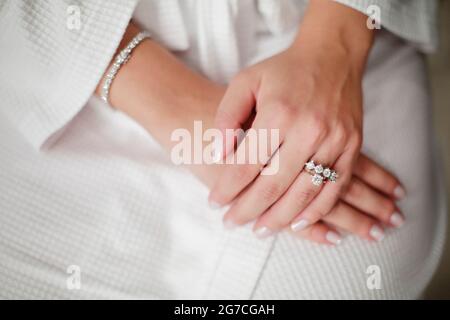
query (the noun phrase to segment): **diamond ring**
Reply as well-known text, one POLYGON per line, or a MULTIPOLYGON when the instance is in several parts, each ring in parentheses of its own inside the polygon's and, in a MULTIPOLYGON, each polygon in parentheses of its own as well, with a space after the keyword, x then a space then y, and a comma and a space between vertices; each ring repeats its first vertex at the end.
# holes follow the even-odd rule
POLYGON ((315 186, 319 186, 323 183, 327 181, 336 182, 339 176, 336 171, 335 171, 330 168, 322 166, 324 165, 318 164, 316 165, 313 160, 308 161, 310 162, 305 163, 305 168, 308 173, 312 175, 312 182, 315 186))

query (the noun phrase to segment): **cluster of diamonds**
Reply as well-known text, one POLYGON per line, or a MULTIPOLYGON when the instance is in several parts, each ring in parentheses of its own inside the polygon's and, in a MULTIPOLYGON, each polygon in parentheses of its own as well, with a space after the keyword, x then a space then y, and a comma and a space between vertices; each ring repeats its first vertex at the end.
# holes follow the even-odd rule
POLYGON ((317 186, 319 186, 326 180, 333 182, 336 182, 338 175, 335 171, 330 169, 329 167, 325 168, 321 165, 320 164, 316 165, 312 160, 305 164, 305 168, 312 174, 312 183, 317 186))

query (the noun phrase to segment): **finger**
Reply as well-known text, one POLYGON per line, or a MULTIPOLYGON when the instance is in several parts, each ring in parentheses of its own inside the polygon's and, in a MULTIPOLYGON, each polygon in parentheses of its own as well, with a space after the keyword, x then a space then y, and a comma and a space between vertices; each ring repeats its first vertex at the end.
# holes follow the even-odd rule
MULTIPOLYGON (((295 217, 298 213, 300 211, 308 205, 320 191, 321 186, 314 185, 311 181, 311 176, 309 173, 302 171, 288 189, 272 206, 268 205, 257 220, 254 226, 254 230, 256 234, 261 234, 263 230, 269 235, 286 227, 295 217)), ((260 199, 255 192, 255 200, 260 200, 260 199)))
MULTIPOLYGON (((227 157, 227 165, 211 191, 209 197, 209 202, 214 207, 220 207, 231 202, 261 173, 261 171, 274 155, 278 149, 282 137, 278 136, 272 137, 273 130, 277 130, 284 125, 282 117, 275 118, 270 121, 260 113, 258 113, 251 129, 241 142, 236 151, 227 157), (259 146, 260 136, 258 136, 258 131, 268 135, 266 144, 259 146)), ((275 133, 282 134, 277 131, 275 133)))
MULTIPOLYGON (((224 217, 224 221, 228 224, 231 222, 239 225, 247 223, 257 218, 262 214, 286 192, 298 175, 302 168, 299 164, 302 158, 308 158, 310 153, 293 142, 287 142, 283 144, 271 160, 267 170, 276 171, 271 169, 272 165, 278 167, 278 172, 273 175, 259 175, 253 183, 239 198, 231 207, 224 217)), ((268 225, 269 229, 264 229, 268 236, 275 230, 283 228, 286 224, 272 228, 273 225, 268 225)), ((306 195, 305 198, 309 198, 317 187, 308 182, 308 186, 311 191, 305 191, 306 195)))
POLYGON ((361 153, 355 165, 353 173, 366 183, 386 194, 387 194, 399 200, 403 198, 406 194, 404 187, 401 184, 396 177, 372 160, 366 156, 361 153))
POLYGON ((307 228, 297 232, 291 231, 295 236, 299 237, 315 242, 322 244, 338 245, 342 242, 342 238, 340 234, 333 228, 329 226, 322 222, 319 222, 315 224, 308 227, 307 228))
POLYGON ((339 158, 334 166, 340 177, 334 182, 327 182, 320 193, 311 202, 307 207, 303 209, 291 223, 291 229, 298 230, 307 226, 315 223, 328 214, 332 209, 335 206, 351 178, 351 165, 355 156, 352 154, 352 150, 346 150, 339 158))
MULTIPOLYGON (((316 178, 315 172, 322 179, 321 175, 326 168, 321 164, 333 164, 344 148, 346 143, 345 138, 340 134, 338 135, 334 134, 332 138, 326 140, 312 158, 316 165, 311 174, 304 169, 298 176, 294 182, 283 196, 256 221, 254 228, 256 231, 263 227, 274 232, 279 230, 290 224, 290 223, 302 210, 306 208, 321 191, 321 184, 318 186, 313 183, 316 178)), ((329 206, 330 211, 334 203, 329 206)), ((301 222, 305 228, 305 221, 301 222)))
POLYGON ((354 176, 347 190, 344 194, 341 199, 357 209, 375 218, 384 223, 398 228, 403 225, 405 218, 395 204, 393 199, 379 192, 362 181, 358 178, 354 176))
POLYGON ((214 141, 214 157, 217 163, 221 160, 234 149, 236 139, 234 130, 242 128, 250 116, 256 104, 255 93, 252 83, 247 76, 244 76, 240 74, 231 81, 217 110, 215 118, 215 127, 222 131, 222 140, 214 141))
POLYGON ((382 241, 385 235, 383 228, 374 218, 366 215, 362 212, 341 201, 340 201, 323 220, 327 223, 329 223, 336 227, 357 235, 365 239, 375 241, 382 241))

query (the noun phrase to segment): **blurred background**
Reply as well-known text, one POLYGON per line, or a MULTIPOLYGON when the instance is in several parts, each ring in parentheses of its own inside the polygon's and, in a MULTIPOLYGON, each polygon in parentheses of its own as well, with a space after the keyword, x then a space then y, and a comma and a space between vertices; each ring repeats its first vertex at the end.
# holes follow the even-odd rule
MULTIPOLYGON (((450 27, 450 0, 441 0, 440 10, 441 45, 438 52, 427 57, 433 98, 434 117, 436 134, 441 147, 441 152, 446 168, 446 179, 448 196, 450 200, 450 125, 450 27)), ((425 299, 450 299, 450 222, 447 228, 447 238, 445 250, 441 263, 425 295, 425 299)))

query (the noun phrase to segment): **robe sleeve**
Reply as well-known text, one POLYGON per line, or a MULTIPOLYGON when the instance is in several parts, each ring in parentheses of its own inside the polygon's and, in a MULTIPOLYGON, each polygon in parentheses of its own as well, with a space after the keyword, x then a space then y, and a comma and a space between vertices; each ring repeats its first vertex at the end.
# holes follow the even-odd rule
POLYGON ((36 149, 41 149, 52 136, 62 131, 84 106, 93 93, 119 44, 135 8, 137 0, 96 0, 78 1, 70 0, 48 1, 23 1, 7 0, 0 2, 0 116, 6 117, 36 149))
POLYGON ((432 52, 436 49, 438 42, 437 19, 437 10, 438 4, 436 0, 333 0, 348 6, 374 18, 382 27, 411 43, 423 52, 432 52))

